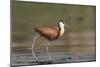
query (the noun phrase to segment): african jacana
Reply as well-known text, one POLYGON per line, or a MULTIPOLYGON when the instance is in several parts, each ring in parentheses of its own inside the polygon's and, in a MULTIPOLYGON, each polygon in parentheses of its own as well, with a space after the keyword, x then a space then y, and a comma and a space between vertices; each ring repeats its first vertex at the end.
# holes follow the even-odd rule
MULTIPOLYGON (((52 41, 57 39, 63 35, 65 31, 64 26, 67 26, 68 28, 68 26, 64 24, 63 20, 60 20, 58 24, 58 26, 46 27, 34 28, 34 30, 38 33, 40 34, 38 35, 45 37, 47 40, 52 41)), ((49 58, 50 60, 51 58, 48 52, 48 45, 46 48, 49 58)), ((38 58, 34 55, 36 54, 32 55, 37 59, 38 58)), ((37 37, 34 39, 35 40, 37 37)), ((33 49, 33 47, 31 48, 33 49)), ((33 52, 33 50, 31 51, 33 52)), ((35 41, 34 40, 34 42, 35 42, 35 41)), ((33 45, 34 45, 34 44, 33 43, 33 45)))

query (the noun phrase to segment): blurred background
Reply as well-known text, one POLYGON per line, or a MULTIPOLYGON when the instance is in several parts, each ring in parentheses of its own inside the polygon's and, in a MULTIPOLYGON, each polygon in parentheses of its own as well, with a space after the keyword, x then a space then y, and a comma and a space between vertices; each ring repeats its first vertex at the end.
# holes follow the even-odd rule
MULTIPOLYGON (((66 32, 65 32, 63 37, 62 37, 57 40, 53 41, 49 47, 49 52, 65 52, 73 54, 75 56, 81 56, 88 55, 93 57, 95 61, 95 52, 96 42, 95 44, 96 36, 96 6, 81 5, 63 4, 53 4, 49 3, 31 2, 13 1, 12 2, 11 9, 12 7, 11 14, 11 49, 11 56, 15 58, 16 53, 17 54, 24 53, 31 53, 31 50, 28 48, 31 48, 33 39, 37 34, 38 33, 34 32, 34 29, 32 28, 36 27, 47 26, 57 25, 60 19, 63 19, 65 23, 69 25, 70 26, 69 29, 66 29, 66 32)), ((48 42, 43 38, 41 38, 37 40, 35 47, 35 52, 39 53, 40 52, 45 52, 45 45, 42 45, 48 42)), ((15 60, 15 59, 11 60, 13 61, 12 64, 15 60)))

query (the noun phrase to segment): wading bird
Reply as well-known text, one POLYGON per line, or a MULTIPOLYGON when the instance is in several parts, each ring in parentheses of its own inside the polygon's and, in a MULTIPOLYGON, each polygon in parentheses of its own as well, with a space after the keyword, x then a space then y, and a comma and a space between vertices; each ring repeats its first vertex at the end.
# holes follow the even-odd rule
MULTIPOLYGON (((32 49, 32 53, 35 59, 38 60, 38 58, 36 57, 34 52, 33 49, 35 41, 38 37, 42 37, 41 36, 46 38, 47 40, 52 41, 57 39, 63 35, 65 31, 64 26, 70 27, 64 23, 63 20, 61 20, 59 21, 57 26, 47 27, 34 28, 34 29, 38 34, 39 32, 39 36, 35 37, 33 41, 32 49)), ((46 48, 46 49, 49 59, 50 61, 51 59, 51 57, 48 52, 48 44, 46 48)))

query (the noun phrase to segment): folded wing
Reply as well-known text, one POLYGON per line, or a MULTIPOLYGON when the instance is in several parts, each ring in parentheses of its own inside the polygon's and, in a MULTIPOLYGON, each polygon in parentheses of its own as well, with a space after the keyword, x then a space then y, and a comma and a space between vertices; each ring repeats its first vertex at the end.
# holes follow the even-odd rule
POLYGON ((41 35, 50 40, 54 40, 58 38, 59 34, 59 27, 55 26, 53 27, 47 27, 35 28, 35 31, 39 33, 41 35))

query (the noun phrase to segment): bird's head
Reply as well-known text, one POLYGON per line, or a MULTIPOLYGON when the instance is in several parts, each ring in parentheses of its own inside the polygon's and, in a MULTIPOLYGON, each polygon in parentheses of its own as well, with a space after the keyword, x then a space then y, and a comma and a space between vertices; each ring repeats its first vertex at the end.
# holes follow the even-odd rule
POLYGON ((59 23, 60 28, 61 27, 65 27, 63 26, 70 27, 66 24, 65 24, 63 20, 60 20, 59 23))

